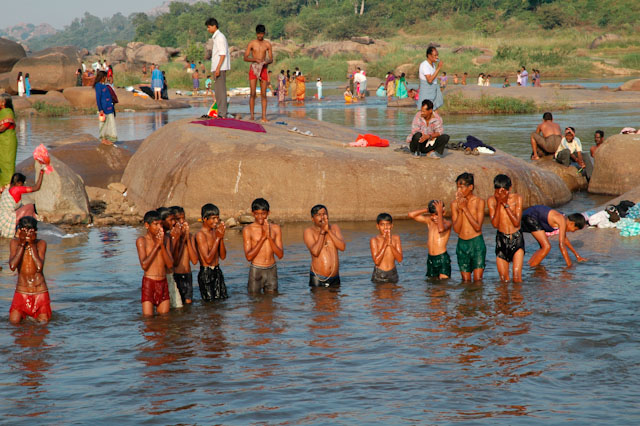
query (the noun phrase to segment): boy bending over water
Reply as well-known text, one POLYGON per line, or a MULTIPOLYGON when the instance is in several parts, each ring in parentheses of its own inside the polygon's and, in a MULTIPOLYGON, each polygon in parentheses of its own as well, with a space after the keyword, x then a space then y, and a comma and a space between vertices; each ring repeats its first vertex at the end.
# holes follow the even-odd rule
POLYGON ((339 227, 335 224, 329 224, 328 212, 326 206, 318 204, 311 209, 311 216, 314 225, 304 230, 303 239, 312 257, 310 272, 309 287, 327 287, 340 285, 338 250, 344 251, 346 247, 344 240, 339 227))
POLYGON ((47 245, 45 241, 37 239, 37 220, 29 215, 19 219, 17 227, 17 236, 10 241, 10 255, 9 266, 12 271, 18 270, 18 279, 12 303, 10 309, 10 322, 15 324, 20 323, 25 316, 30 316, 42 323, 47 323, 52 315, 48 290, 43 273, 44 263, 47 245))
POLYGON ((194 240, 190 232, 189 224, 185 219, 185 213, 183 208, 179 206, 170 207, 170 210, 174 215, 175 219, 175 226, 180 232, 176 242, 176 254, 174 257, 174 262, 173 277, 180 295, 183 304, 191 304, 193 297, 193 279, 191 271, 191 263, 197 264, 198 260, 197 253, 194 244, 194 240))
POLYGON ((226 248, 224 243, 225 225, 219 220, 219 209, 214 204, 206 204, 201 207, 202 228, 196 235, 197 251, 200 262, 200 271, 198 275, 198 281, 202 299, 206 301, 210 301, 216 299, 226 299, 228 296, 223 274, 219 266, 219 259, 226 259, 226 248))
POLYGON ((140 264, 144 272, 142 283, 142 294, 141 299, 143 315, 152 317, 155 306, 158 314, 165 314, 169 312, 170 305, 169 296, 168 285, 166 277, 166 269, 173 267, 173 259, 165 244, 165 237, 161 219, 157 211, 153 210, 146 213, 143 219, 147 233, 137 239, 136 244, 140 264))
POLYGON ((377 218, 377 228, 380 234, 370 239, 370 244, 371 254, 375 265, 372 275, 371 281, 376 284, 391 283, 397 283, 399 279, 396 267, 396 262, 402 262, 403 256, 400 237, 391 233, 393 227, 392 218, 388 213, 380 213, 377 218))
POLYGON ((520 229, 522 214, 522 196, 510 192, 512 183, 509 177, 503 174, 499 174, 494 179, 494 195, 488 198, 489 213, 492 225, 497 229, 495 250, 497 268, 502 281, 509 281, 509 263, 513 261, 513 280, 517 283, 522 282, 522 268, 525 251, 524 237, 520 229))
POLYGON ((428 208, 409 212, 409 217, 428 226, 428 241, 427 278, 433 278, 446 279, 451 276, 451 261, 446 248, 450 236, 452 224, 449 220, 444 219, 444 203, 439 200, 431 200, 428 204, 428 208))
POLYGON ((456 182, 457 187, 456 200, 452 202, 452 218, 454 231, 459 235, 456 252, 463 281, 471 281, 471 272, 475 281, 482 280, 485 265, 486 249, 482 234, 482 227, 484 216, 485 201, 473 194, 474 186, 474 176, 470 173, 463 173, 457 177, 456 182))
POLYGON ((280 226, 276 224, 272 224, 268 221, 269 205, 265 199, 259 198, 252 202, 252 211, 255 221, 242 230, 244 251, 246 259, 251 262, 249 271, 248 290, 249 294, 270 293, 277 293, 278 286, 277 267, 274 255, 281 259, 283 255, 282 237, 280 226))

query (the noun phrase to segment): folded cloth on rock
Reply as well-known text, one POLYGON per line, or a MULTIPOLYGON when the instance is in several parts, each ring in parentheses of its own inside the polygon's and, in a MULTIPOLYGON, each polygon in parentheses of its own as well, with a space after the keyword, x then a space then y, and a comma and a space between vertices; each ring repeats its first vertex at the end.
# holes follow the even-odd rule
POLYGON ((389 147, 389 140, 383 139, 376 135, 371 134, 367 134, 363 135, 359 134, 355 142, 351 142, 349 145, 355 147, 389 147))
POLYGON ((202 124, 200 125, 219 127, 233 129, 256 132, 267 133, 263 126, 257 123, 249 122, 236 119, 232 119, 216 118, 218 119, 201 120, 191 121, 192 124, 202 124))
POLYGON ((482 154, 488 154, 492 155, 495 154, 495 151, 483 146, 481 146, 477 148, 477 151, 482 154))
POLYGON ((640 224, 634 220, 627 217, 621 219, 616 223, 616 227, 620 230, 620 235, 626 237, 631 237, 640 235, 640 224))
POLYGON ((469 148, 473 149, 481 147, 485 147, 494 152, 496 151, 495 148, 491 147, 491 146, 484 143, 484 142, 477 138, 471 135, 467 135, 466 142, 463 144, 465 148, 469 148))
POLYGON ((634 134, 637 132, 635 128, 631 127, 624 127, 620 132, 620 134, 634 134))
POLYGON ((604 210, 603 210, 588 217, 588 224, 591 226, 595 226, 599 228, 615 228, 616 224, 611 222, 609 219, 609 214, 604 210))

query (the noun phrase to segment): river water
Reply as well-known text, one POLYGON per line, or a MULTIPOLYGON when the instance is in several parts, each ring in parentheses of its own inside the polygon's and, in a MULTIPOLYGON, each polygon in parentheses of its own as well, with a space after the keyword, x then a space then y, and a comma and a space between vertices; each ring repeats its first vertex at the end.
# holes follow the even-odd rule
MULTIPOLYGON (((591 261, 565 269, 556 242, 542 269, 525 269, 523 285, 500 284, 495 266, 493 229, 486 223, 487 267, 483 284, 463 284, 453 257, 453 278, 443 283, 424 281, 427 233, 425 227, 410 221, 397 221, 394 229, 402 238, 406 260, 399 266, 400 284, 372 285, 368 239, 376 232, 374 223, 340 223, 348 245, 341 257, 341 289, 308 291, 309 255, 301 240, 305 224, 283 224, 285 257, 279 264, 280 294, 251 298, 246 293, 247 264, 243 257, 240 232, 231 229, 227 234, 228 257, 222 264, 231 297, 223 302, 202 304, 196 287, 195 305, 160 318, 142 319, 139 299, 141 275, 134 240, 144 231, 136 227, 87 228, 68 235, 51 226, 41 224, 40 237, 49 242, 45 272, 53 301, 54 316, 47 327, 26 323, 16 327, 0 320, 0 408, 2 424, 279 424, 476 424, 555 424, 573 421, 582 424, 635 424, 640 418, 638 401, 640 328, 637 314, 640 240, 618 238, 616 231, 587 229, 571 236, 577 250, 591 261)), ((472 132, 509 152, 526 157, 526 135, 540 118, 536 115, 448 117, 447 129, 456 139, 472 132)), ((401 139, 412 114, 401 110, 391 113, 373 102, 346 108, 337 102, 310 104, 305 114, 401 139)), ((36 144, 74 133, 97 133, 95 116, 58 119, 26 119, 19 122, 21 157, 26 158, 36 144)), ((153 113, 121 113, 117 120, 122 140, 142 138, 170 120, 202 114, 199 109, 153 113)), ((637 109, 580 109, 559 113, 559 122, 570 122, 589 133, 599 125, 612 132, 627 119, 637 118, 637 109)), ((16 278, 4 262, 0 277, 0 304, 7 314, 16 278)), ((583 211, 605 202, 607 198, 579 193, 562 211, 583 211)), ((0 258, 8 259, 7 243, 0 245, 0 258)), ((447 249, 453 255, 457 238, 452 236, 447 249)), ((527 236, 528 258, 536 244, 527 236)))

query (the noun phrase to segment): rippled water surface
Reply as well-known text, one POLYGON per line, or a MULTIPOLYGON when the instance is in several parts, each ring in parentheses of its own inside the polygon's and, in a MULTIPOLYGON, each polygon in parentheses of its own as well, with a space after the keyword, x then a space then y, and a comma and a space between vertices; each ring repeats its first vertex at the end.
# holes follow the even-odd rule
MULTIPOLYGON (((410 221, 396 221, 395 230, 403 240, 405 260, 399 267, 400 284, 373 285, 370 281, 372 264, 368 240, 376 232, 374 223, 341 223, 348 250, 341 255, 342 287, 338 290, 308 290, 309 255, 301 240, 305 224, 283 224, 285 257, 279 264, 280 294, 251 298, 246 293, 247 270, 239 232, 231 229, 226 238, 229 255, 222 265, 231 297, 227 301, 202 304, 196 285, 194 305, 162 317, 142 319, 140 303, 141 274, 134 243, 142 228, 125 227, 80 229, 69 235, 43 224, 39 235, 49 243, 45 271, 55 312, 50 325, 9 325, 7 318, 16 278, 4 262, 0 277, 0 389, 0 422, 7 424, 279 424, 444 424, 448 423, 555 424, 573 421, 577 424, 636 424, 640 419, 640 366, 638 313, 639 239, 623 239, 613 230, 585 230, 571 236, 575 248, 591 261, 565 269, 556 241, 542 269, 525 269, 523 285, 500 283, 495 266, 494 230, 486 223, 487 267, 483 284, 461 284, 454 254, 456 239, 453 235, 447 248, 453 259, 453 278, 443 283, 425 281, 426 227, 410 221)), ((413 115, 408 111, 390 111, 374 102, 346 108, 334 101, 307 106, 307 116, 345 124, 400 138, 413 115)), ((508 152, 526 156, 526 149, 517 150, 539 116, 449 117, 447 130, 458 138, 470 133, 495 137, 508 152)), ((95 116, 66 119, 26 119, 19 125, 22 159, 37 144, 68 133, 97 133, 95 116)), ((118 127, 122 140, 139 139, 170 120, 202 114, 198 109, 155 113, 119 114, 118 127)), ((601 122, 612 129, 638 113, 635 109, 572 110, 559 114, 562 122, 570 121, 589 130, 601 122)), ((605 202, 606 198, 580 194, 562 211, 583 211, 605 202)), ((7 243, 0 245, 0 259, 8 259, 7 243)), ((536 243, 527 235, 527 260, 536 243)))

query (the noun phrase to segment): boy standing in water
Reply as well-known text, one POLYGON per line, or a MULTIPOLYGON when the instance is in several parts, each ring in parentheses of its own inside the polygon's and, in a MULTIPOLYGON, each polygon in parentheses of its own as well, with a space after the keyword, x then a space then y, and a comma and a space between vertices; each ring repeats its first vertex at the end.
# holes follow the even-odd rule
POLYGON ((303 239, 312 257, 309 282, 309 287, 327 287, 340 285, 339 266, 339 258, 338 251, 344 251, 346 247, 340 228, 335 224, 329 224, 328 212, 326 206, 318 204, 311 209, 311 214, 313 225, 305 230, 303 234, 303 239))
POLYGON ((181 233, 180 228, 176 226, 175 211, 165 207, 161 207, 156 210, 160 216, 164 233, 165 245, 167 252, 171 254, 172 263, 167 267, 166 274, 168 285, 170 300, 170 306, 173 308, 182 308, 183 306, 182 301, 173 274, 173 259, 177 259, 179 246, 178 242, 181 233))
POLYGON ((42 323, 47 323, 52 315, 49 293, 43 273, 44 263, 47 245, 45 241, 37 239, 37 220, 30 216, 24 216, 17 223, 17 236, 10 241, 10 254, 9 265, 12 272, 18 269, 18 279, 12 303, 10 309, 10 323, 19 324, 25 316, 30 316, 42 323))
POLYGON ((370 247, 372 258, 375 264, 371 279, 372 282, 377 284, 390 283, 397 283, 399 279, 396 266, 396 262, 402 262, 403 256, 400 238, 398 235, 392 235, 393 224, 391 215, 387 213, 380 213, 377 218, 377 228, 380 234, 370 239, 370 247))
POLYGON ((137 239, 136 244, 140 264, 144 272, 142 283, 142 294, 141 299, 143 316, 152 316, 155 305, 158 314, 165 314, 169 312, 170 305, 169 296, 168 285, 166 277, 166 269, 173 267, 173 260, 165 244, 165 237, 161 219, 157 211, 150 211, 145 214, 144 219, 145 226, 147 233, 137 239))
POLYGON ((485 201, 473 194, 474 186, 474 175, 466 172, 457 177, 456 182, 457 188, 456 199, 452 203, 452 215, 453 229, 459 236, 456 250, 461 276, 464 281, 471 281, 472 275, 474 281, 481 281, 485 266, 486 248, 482 234, 482 227, 484 216, 485 201))
POLYGON ((226 248, 224 242, 225 227, 224 223, 220 221, 219 214, 219 209, 214 204, 206 204, 201 207, 202 228, 196 235, 197 251, 200 262, 200 271, 198 275, 198 281, 202 299, 206 301, 211 301, 215 299, 226 299, 228 296, 223 274, 219 266, 219 259, 226 259, 226 248))
POLYGON ((500 173, 494 179, 494 195, 488 198, 489 213, 492 225, 497 229, 495 250, 497 268, 502 281, 509 282, 509 263, 513 261, 513 283, 522 283, 522 268, 525 251, 524 237, 520 229, 522 214, 522 196, 509 192, 512 185, 510 177, 500 173))
POLYGON ((197 253, 193 243, 194 241, 190 233, 190 228, 188 223, 185 219, 185 213, 183 208, 179 206, 170 207, 170 210, 174 215, 176 222, 175 227, 181 231, 176 243, 176 255, 174 258, 174 264, 173 277, 180 295, 183 304, 191 304, 193 296, 193 282, 190 263, 197 264, 198 260, 197 253))
POLYGON ((252 213, 255 219, 253 223, 245 227, 242 232, 244 250, 246 259, 251 262, 248 283, 248 290, 249 294, 270 293, 277 293, 278 286, 277 267, 274 255, 281 259, 283 255, 282 237, 280 226, 269 222, 268 217, 270 212, 268 202, 261 197, 252 202, 252 213))
POLYGON ((428 249, 427 270, 426 277, 431 278, 448 279, 451 275, 451 261, 447 251, 447 244, 450 237, 452 223, 443 217, 445 208, 443 202, 439 200, 431 200, 428 204, 428 208, 409 212, 409 217, 428 226, 428 249))
POLYGON ((260 81, 262 113, 262 122, 267 122, 267 87, 269 82, 268 67, 273 61, 273 56, 271 43, 263 39, 266 32, 265 26, 260 24, 256 28, 256 40, 252 40, 247 47, 244 56, 244 61, 252 63, 249 70, 250 94, 250 118, 254 121, 254 114, 256 95, 256 89, 258 78, 260 81))

